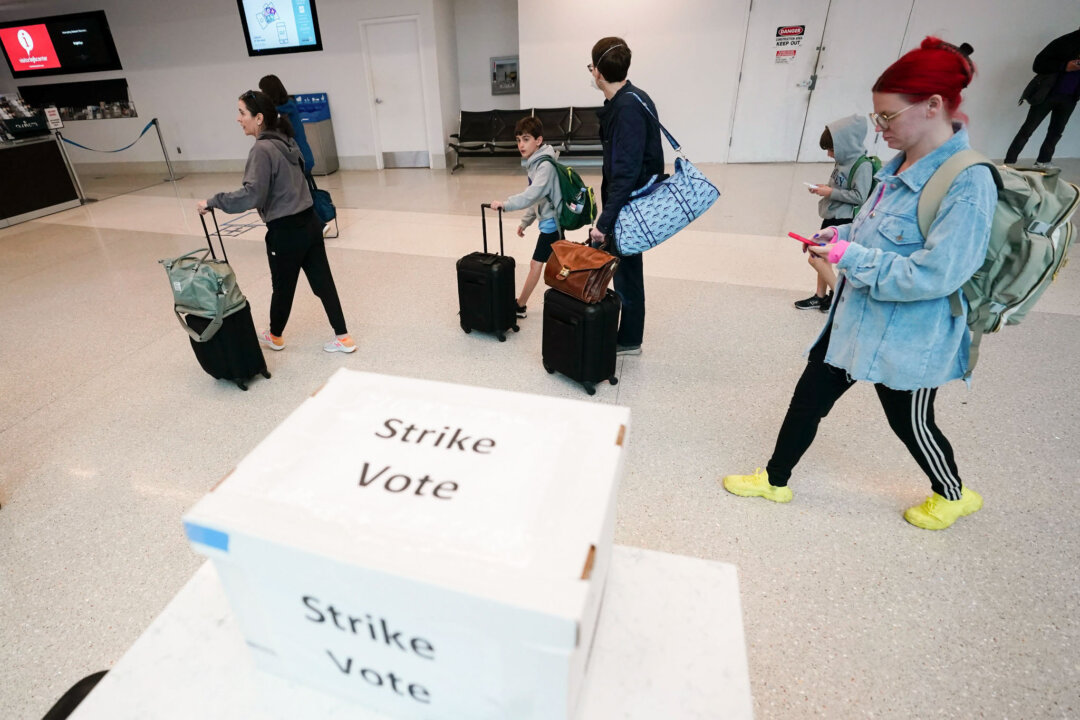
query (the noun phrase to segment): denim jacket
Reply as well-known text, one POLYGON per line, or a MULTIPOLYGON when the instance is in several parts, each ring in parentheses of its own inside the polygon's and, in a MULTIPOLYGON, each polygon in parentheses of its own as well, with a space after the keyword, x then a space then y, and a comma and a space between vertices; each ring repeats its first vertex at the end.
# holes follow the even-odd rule
POLYGON ((838 228, 838 238, 851 242, 836 267, 842 282, 828 320, 832 327, 825 362, 846 371, 854 379, 880 383, 897 390, 933 388, 964 376, 971 342, 965 316, 953 317, 948 298, 978 270, 985 257, 998 194, 989 169, 978 165, 965 170, 953 182, 925 239, 917 222, 917 205, 923 187, 932 174, 953 154, 969 147, 967 131, 960 127, 948 141, 897 175, 905 154, 899 153, 878 172, 879 187, 851 224, 838 228))

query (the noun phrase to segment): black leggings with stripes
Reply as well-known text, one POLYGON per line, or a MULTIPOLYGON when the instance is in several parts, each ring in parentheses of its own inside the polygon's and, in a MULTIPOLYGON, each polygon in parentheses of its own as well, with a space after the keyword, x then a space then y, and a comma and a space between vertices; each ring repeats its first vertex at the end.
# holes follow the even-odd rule
MULTIPOLYGON (((821 419, 827 416, 833 405, 855 382, 842 369, 826 364, 824 360, 830 336, 828 330, 810 352, 807 366, 796 387, 767 468, 770 485, 786 486, 793 469, 814 440, 821 419)), ((950 500, 959 500, 962 486, 950 443, 935 424, 933 406, 937 388, 931 388, 908 391, 893 390, 877 382, 875 389, 890 426, 929 478, 933 491, 950 500)))

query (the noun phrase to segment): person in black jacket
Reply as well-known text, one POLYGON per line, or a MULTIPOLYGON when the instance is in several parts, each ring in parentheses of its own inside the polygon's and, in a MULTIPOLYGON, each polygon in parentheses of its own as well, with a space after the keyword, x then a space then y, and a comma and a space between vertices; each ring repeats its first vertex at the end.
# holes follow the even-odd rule
POLYGON ((1056 75, 1048 95, 1044 98, 1031 103, 1027 117, 1008 149, 1003 162, 1008 165, 1015 164, 1027 141, 1048 114, 1050 118, 1049 128, 1038 153, 1036 167, 1047 167, 1052 159, 1057 144, 1080 98, 1080 29, 1054 40, 1037 55, 1033 63, 1033 71, 1038 74, 1056 75))
MULTIPOLYGON (((595 86, 605 94, 604 107, 599 111, 603 156, 601 196, 602 211, 590 235, 593 243, 600 243, 613 232, 617 216, 633 191, 644 186, 653 175, 664 177, 664 159, 657 113, 654 103, 646 93, 629 82, 627 75, 631 60, 631 51, 623 38, 607 37, 598 41, 592 49, 592 62, 587 66, 593 76, 595 86)), ((622 311, 617 339, 617 354, 636 355, 641 353, 645 314, 642 256, 638 254, 621 258, 614 277, 614 287, 622 302, 622 311)))

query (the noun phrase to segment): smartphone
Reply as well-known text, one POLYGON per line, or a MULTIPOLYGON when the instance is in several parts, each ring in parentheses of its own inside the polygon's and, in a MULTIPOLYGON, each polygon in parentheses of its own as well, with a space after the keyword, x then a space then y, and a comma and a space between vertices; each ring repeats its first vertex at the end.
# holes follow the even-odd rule
POLYGON ((827 244, 826 242, 822 241, 812 240, 801 236, 793 232, 787 232, 788 236, 810 246, 823 246, 827 244))
POLYGON ((817 189, 818 185, 813 183, 805 182, 805 181, 802 183, 811 189, 817 189))

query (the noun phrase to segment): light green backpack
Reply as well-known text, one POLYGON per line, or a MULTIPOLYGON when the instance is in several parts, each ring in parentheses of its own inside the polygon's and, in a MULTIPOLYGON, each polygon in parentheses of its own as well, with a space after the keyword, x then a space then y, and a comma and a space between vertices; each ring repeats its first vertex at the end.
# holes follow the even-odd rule
POLYGON ((1080 204, 1080 187, 1060 179, 1058 170, 1027 171, 997 166, 972 149, 953 154, 928 180, 919 198, 918 219, 921 232, 926 237, 950 186, 960 172, 973 165, 984 165, 991 170, 998 188, 998 201, 994 215, 986 257, 982 266, 949 300, 955 317, 963 315, 960 291, 968 302, 967 322, 973 337, 965 378, 969 378, 976 364, 982 335, 1021 322, 1067 261, 1067 253, 1076 231, 1068 221, 1080 204))
POLYGON ((167 272, 174 297, 174 311, 181 325, 193 340, 200 343, 210 340, 222 326, 224 318, 242 309, 247 300, 237 285, 234 273, 228 263, 213 256, 211 248, 203 248, 173 259, 163 259, 159 261, 167 272), (183 321, 182 314, 191 314, 212 320, 201 334, 194 331, 183 321))

